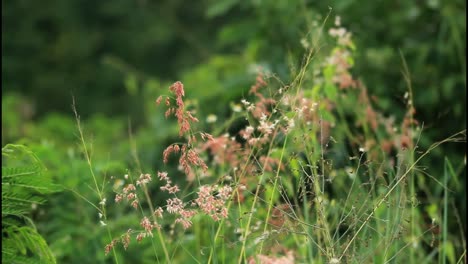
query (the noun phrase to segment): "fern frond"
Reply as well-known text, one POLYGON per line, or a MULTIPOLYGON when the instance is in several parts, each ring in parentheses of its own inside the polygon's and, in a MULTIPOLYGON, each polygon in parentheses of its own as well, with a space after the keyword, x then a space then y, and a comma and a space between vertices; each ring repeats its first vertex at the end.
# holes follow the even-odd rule
POLYGON ((51 177, 46 172, 46 168, 40 161, 36 155, 25 146, 19 145, 7 144, 2 150, 3 161, 6 166, 2 166, 2 262, 9 263, 56 263, 55 258, 43 237, 38 233, 32 221, 27 215, 31 211, 34 204, 42 204, 46 201, 43 195, 58 191, 60 188, 53 184, 51 177))

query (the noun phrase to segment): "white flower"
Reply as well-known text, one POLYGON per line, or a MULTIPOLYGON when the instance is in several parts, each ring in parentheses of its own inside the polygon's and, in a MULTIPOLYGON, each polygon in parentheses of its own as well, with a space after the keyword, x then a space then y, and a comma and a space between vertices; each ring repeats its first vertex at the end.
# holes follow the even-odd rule
POLYGON ((208 116, 206 120, 207 123, 215 123, 217 120, 217 116, 213 114, 212 114, 208 115, 208 116))
POLYGON ((340 16, 336 16, 335 19, 335 26, 339 26, 337 27, 341 26, 341 17, 340 16))
POLYGON ((310 46, 308 41, 304 38, 302 38, 300 42, 303 48, 308 49, 310 46))
POLYGON ((295 127, 295 124, 294 119, 290 119, 289 121, 288 119, 288 130, 289 130, 295 127))
POLYGON ((226 176, 224 177, 226 181, 231 181, 232 180, 232 176, 228 175, 224 175, 226 176))
POLYGON ((238 104, 233 104, 231 107, 234 112, 241 112, 242 110, 241 106, 238 104))

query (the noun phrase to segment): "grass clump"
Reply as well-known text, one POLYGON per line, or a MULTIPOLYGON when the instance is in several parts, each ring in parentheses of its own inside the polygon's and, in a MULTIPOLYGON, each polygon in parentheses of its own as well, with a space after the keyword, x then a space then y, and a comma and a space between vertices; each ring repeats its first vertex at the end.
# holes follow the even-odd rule
MULTIPOLYGON (((353 75, 353 54, 356 48, 349 33, 336 18, 334 27, 328 31, 333 48, 325 51, 318 46, 322 28, 313 37, 316 41, 302 40, 306 53, 298 71, 291 71, 291 81, 286 82, 267 69, 257 68, 255 81, 244 98, 233 103, 233 112, 224 125, 212 126, 213 131, 198 130, 203 125, 196 116, 197 108, 187 104, 185 97, 191 90, 178 81, 169 87, 170 95, 157 98, 155 103, 167 106, 165 118, 176 117, 178 126, 177 141, 169 143, 159 157, 166 164, 150 173, 142 168, 136 145, 132 138, 132 156, 136 165, 121 176, 98 180, 93 173, 92 161, 79 122, 80 140, 92 174, 98 202, 95 206, 102 224, 107 229, 108 240, 104 249, 118 263, 120 257, 116 246, 121 244, 124 250, 137 250, 131 243, 138 242, 145 252, 143 261, 164 263, 188 261, 202 263, 344 263, 431 262, 436 258, 440 263, 460 261, 466 254, 462 250, 463 237, 448 237, 449 178, 457 178, 451 161, 445 160, 445 173, 442 179, 435 177, 419 164, 441 144, 465 141, 465 131, 458 132, 424 149, 419 146, 419 141, 424 135, 423 127, 414 117, 415 111, 409 72, 403 59, 403 75, 408 85, 408 92, 403 95, 407 113, 399 120, 379 112, 374 105, 378 99, 368 94, 366 86, 353 75), (114 226, 107 207, 125 206, 125 214, 137 214, 139 220, 129 227, 114 226), (440 198, 424 188, 429 180, 435 182, 443 191, 440 198)), ((216 115, 211 115, 207 122, 216 122, 216 115)))

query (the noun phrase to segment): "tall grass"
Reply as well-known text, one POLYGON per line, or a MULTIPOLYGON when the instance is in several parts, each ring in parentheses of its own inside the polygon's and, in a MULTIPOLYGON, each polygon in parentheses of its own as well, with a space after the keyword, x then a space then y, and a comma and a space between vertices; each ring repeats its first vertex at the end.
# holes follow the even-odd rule
POLYGON ((166 104, 166 118, 176 117, 179 128, 179 140, 169 145, 161 156, 167 166, 152 172, 144 172, 138 154, 138 147, 129 131, 133 158, 136 168, 128 171, 126 176, 100 180, 94 175, 91 155, 84 138, 78 114, 75 112, 81 144, 93 178, 98 204, 93 203, 90 197, 85 198, 97 209, 108 232, 107 254, 112 251, 114 261, 118 263, 117 246, 121 244, 125 250, 133 246, 135 239, 143 247, 151 247, 149 258, 141 261, 151 263, 189 262, 204 263, 370 263, 431 262, 436 254, 440 263, 465 258, 465 251, 459 252, 461 238, 450 237, 448 231, 449 197, 448 180, 456 176, 449 161, 445 159, 443 183, 428 175, 419 164, 441 144, 465 141, 465 130, 433 144, 425 150, 420 150, 419 139, 424 136, 423 126, 414 119, 413 95, 408 68, 403 59, 403 75, 408 85, 408 96, 402 95, 406 100, 407 114, 398 120, 387 117, 376 109, 366 87, 352 75, 354 45, 350 33, 344 30, 338 18, 329 33, 333 47, 322 52, 316 41, 307 51, 299 72, 291 74, 291 82, 283 81, 267 70, 259 69, 248 95, 235 106, 241 111, 234 111, 230 119, 212 134, 202 131, 194 111, 188 111, 184 100, 192 88, 185 89, 180 81, 170 87, 170 95, 157 98, 157 104, 166 104), (425 203, 442 207, 443 218, 427 223, 425 208, 421 207, 419 182, 429 180, 434 181, 443 187, 443 203, 438 203, 436 197, 425 203), (106 213, 107 206, 117 206, 110 200, 115 200, 118 206, 134 207, 141 221, 127 230, 110 230, 111 219, 106 213), (438 245, 432 243, 442 222, 442 236, 438 245), (105 186, 119 180, 124 184, 119 188, 111 190, 105 186), (235 132, 228 133, 234 121, 244 124, 235 132), (186 181, 182 186, 172 181, 185 176, 186 181), (156 202, 159 195, 168 197, 164 204, 156 202))

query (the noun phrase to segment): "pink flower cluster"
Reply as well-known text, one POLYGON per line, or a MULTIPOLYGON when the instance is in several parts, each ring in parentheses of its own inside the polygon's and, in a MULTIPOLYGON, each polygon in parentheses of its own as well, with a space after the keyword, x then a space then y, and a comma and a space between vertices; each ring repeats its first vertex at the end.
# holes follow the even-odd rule
POLYGON ((185 205, 183 201, 181 199, 177 198, 167 199, 167 204, 166 211, 169 213, 174 214, 178 214, 179 216, 175 221, 175 223, 180 223, 183 227, 184 229, 188 229, 192 224, 191 220, 190 220, 197 212, 194 210, 189 209, 185 209, 185 205))
MULTIPOLYGON (((260 264, 293 264, 295 263, 295 259, 294 255, 292 251, 288 251, 285 256, 278 256, 280 257, 263 255, 261 254, 257 255, 260 264)), ((257 263, 255 259, 256 258, 251 257, 248 261, 248 264, 255 264, 257 263)))
POLYGON ((256 78, 256 83, 250 88, 249 94, 253 94, 259 99, 254 105, 244 101, 244 105, 247 103, 250 105, 246 105, 248 109, 252 114, 255 118, 260 119, 264 115, 270 115, 270 109, 276 104, 276 100, 272 98, 266 97, 260 91, 262 87, 266 87, 267 83, 264 80, 263 72, 259 71, 256 78))
POLYGON ((138 200, 135 190, 136 192, 136 188, 134 184, 128 184, 127 186, 122 189, 122 193, 118 193, 115 197, 115 202, 118 203, 124 198, 128 199, 126 200, 130 202, 131 202, 131 206, 135 208, 135 209, 138 208, 138 200))
POLYGON ((353 44, 351 40, 351 33, 347 32, 345 28, 341 27, 340 17, 336 17, 335 24, 336 28, 331 28, 329 31, 329 35, 337 39, 338 47, 334 49, 331 56, 327 60, 328 65, 332 65, 335 66, 335 75, 333 78, 333 82, 339 85, 340 89, 352 88, 357 88, 357 82, 351 77, 350 70, 352 66, 351 60, 351 54, 350 49, 354 48, 353 44))
POLYGON ((222 186, 220 187, 216 185, 212 186, 204 185, 199 188, 198 197, 195 202, 204 213, 212 217, 213 220, 218 221, 223 218, 227 218, 228 214, 227 208, 225 206, 225 202, 229 199, 233 189, 229 186, 222 186), (212 194, 214 191, 218 191, 217 195, 212 194))
POLYGON ((172 185, 172 183, 171 179, 167 176, 167 172, 158 172, 158 176, 161 181, 166 181, 166 184, 159 188, 163 191, 166 191, 171 194, 174 194, 181 190, 179 188, 177 185, 172 185))
MULTIPOLYGON (((157 218, 162 218, 165 211, 176 216, 175 223, 179 223, 184 229, 191 227, 192 223, 191 218, 200 211, 210 216, 216 221, 228 217, 228 210, 225 205, 227 201, 231 196, 232 188, 228 186, 213 186, 205 185, 201 186, 196 199, 191 202, 185 202, 176 196, 180 190, 179 186, 173 183, 167 172, 157 172, 158 179, 164 184, 159 189, 175 196, 167 199, 165 209, 158 207, 151 215, 154 221, 151 221, 147 216, 143 216, 140 222, 141 231, 137 231, 136 239, 138 242, 147 237, 152 237, 154 228, 159 229, 162 227, 156 221, 157 218), (196 208, 186 208, 187 205, 198 207, 196 208)), ((164 163, 168 163, 170 154, 180 154, 179 165, 187 176, 188 181, 193 181, 195 178, 194 168, 201 168, 205 173, 208 168, 204 161, 198 154, 198 150, 194 144, 197 138, 191 132, 191 122, 199 122, 190 112, 185 110, 183 98, 185 95, 182 82, 176 82, 170 87, 170 91, 175 95, 175 102, 176 106, 172 106, 171 97, 166 97, 165 103, 168 109, 165 113, 166 117, 173 114, 177 118, 179 126, 179 136, 187 136, 187 144, 181 143, 172 144, 165 149, 163 153, 163 159, 164 163)), ((122 190, 115 195, 115 202, 119 203, 124 199, 137 209, 139 205, 137 193, 137 187, 141 188, 151 182, 152 178, 150 174, 141 174, 135 183, 129 183, 122 188, 122 190)), ((107 255, 117 243, 121 242, 126 250, 130 241, 130 229, 122 236, 121 240, 115 239, 104 248, 107 255)), ((200 132, 199 135, 202 141, 216 141, 209 133, 200 132)), ((161 96, 155 101, 158 105, 162 100, 161 96)), ((124 180, 128 180, 128 175, 126 175, 124 180)))
MULTIPOLYGON (((172 144, 165 149, 163 153, 163 159, 164 163, 167 163, 171 154, 180 152, 179 164, 186 175, 189 181, 193 181, 195 178, 194 168, 191 166, 197 167, 202 169, 205 174, 208 168, 205 162, 199 155, 197 151, 192 145, 197 141, 195 136, 187 132, 191 132, 191 122, 198 122, 198 119, 194 117, 190 111, 185 111, 185 107, 183 99, 185 92, 182 83, 178 81, 171 86, 170 90, 176 97, 176 103, 177 107, 172 107, 171 101, 169 97, 166 97, 166 105, 168 108, 165 114, 166 118, 172 114, 177 118, 179 126, 179 136, 187 136, 187 144, 172 144)), ((200 137, 204 140, 208 139, 212 141, 213 137, 210 134, 201 132, 200 137)), ((162 98, 161 95, 156 101, 157 104, 161 104, 162 98)))
POLYGON ((132 230, 133 229, 128 229, 126 233, 123 234, 120 238, 121 239, 113 239, 110 243, 105 246, 105 254, 107 255, 118 243, 122 243, 123 246, 125 250, 129 247, 132 230))
MULTIPOLYGON (((166 118, 173 114, 177 119, 180 127, 179 132, 179 136, 182 136, 190 130, 190 122, 198 122, 197 118, 193 117, 190 111, 185 111, 185 107, 183 99, 185 95, 183 84, 179 80, 170 86, 170 90, 176 97, 175 99, 176 103, 176 107, 172 107, 171 99, 167 96, 165 101, 167 106, 169 107, 165 113, 166 118)), ((162 100, 162 95, 155 101, 159 105, 162 100)))

